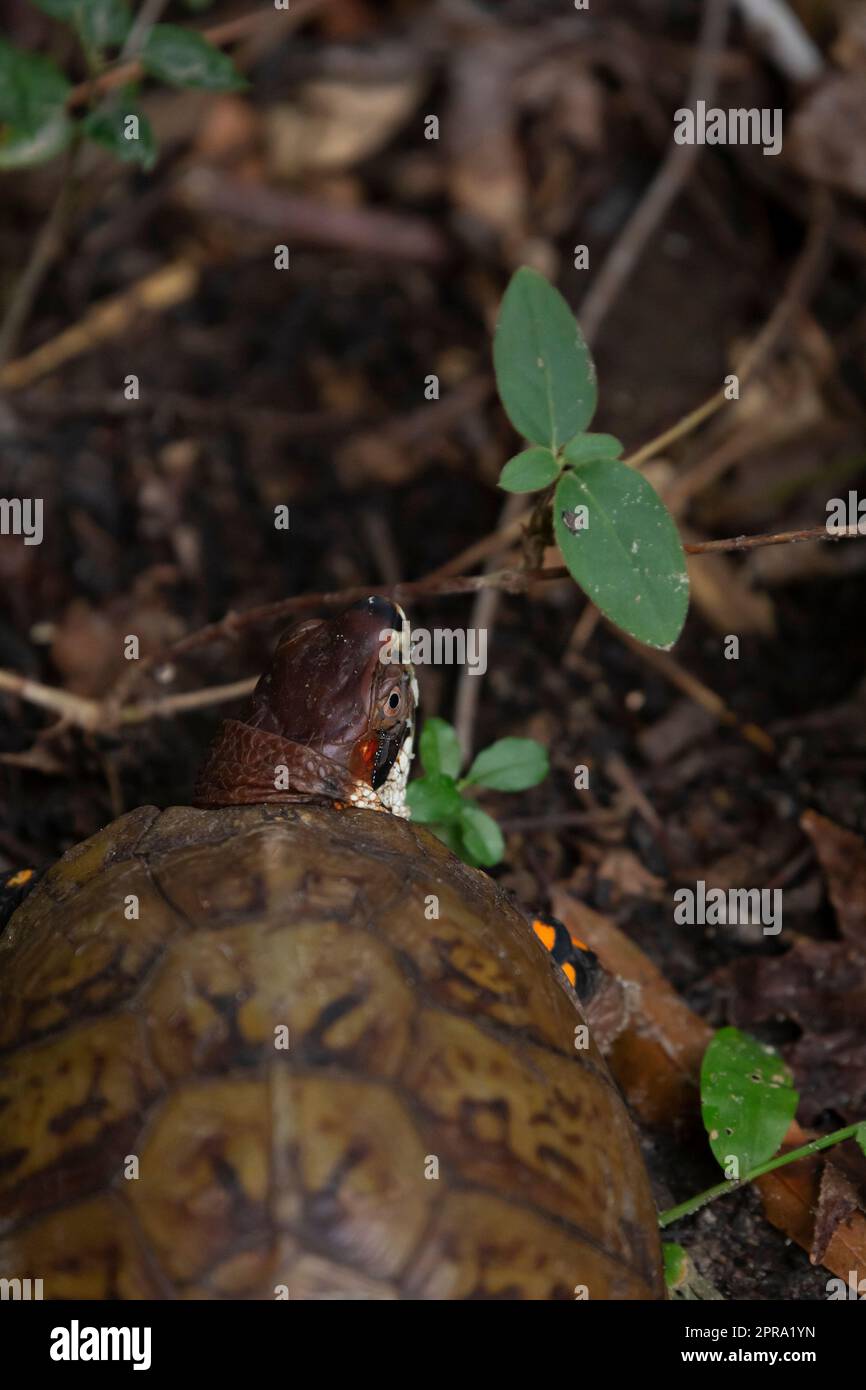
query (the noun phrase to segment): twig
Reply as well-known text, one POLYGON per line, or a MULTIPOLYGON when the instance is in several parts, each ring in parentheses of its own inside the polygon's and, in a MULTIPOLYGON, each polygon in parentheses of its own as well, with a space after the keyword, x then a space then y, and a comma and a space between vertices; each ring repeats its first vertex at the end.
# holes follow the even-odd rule
POLYGON ((794 544, 809 541, 833 541, 845 539, 866 538, 866 532, 859 530, 857 526, 844 527, 830 533, 825 525, 791 531, 713 540, 683 545, 687 554, 700 554, 724 551, 730 552, 748 550, 763 546, 770 546, 782 544, 794 544))
POLYGON ((126 706, 120 709, 117 717, 120 724, 129 725, 144 722, 152 718, 164 718, 180 713, 242 698, 251 693, 258 681, 258 677, 249 677, 230 683, 177 694, 126 706))
POLYGON ((122 63, 134 57, 139 51, 148 32, 152 26, 158 22, 169 0, 143 0, 141 7, 136 14, 120 53, 118 62, 122 63))
MULTIPOLYGON (((578 316, 584 333, 591 336, 623 288, 651 237, 688 177, 700 151, 698 145, 680 145, 672 142, 668 152, 640 203, 608 253, 596 278, 581 304, 578 316)), ((692 110, 700 98, 712 105, 718 81, 718 56, 721 51, 727 25, 729 0, 705 0, 691 79, 685 105, 692 110)))
POLYGON ((403 259, 435 264, 445 259, 448 248, 447 240, 432 222, 416 215, 398 213, 379 207, 341 207, 310 196, 260 187, 202 166, 189 170, 177 184, 177 197, 184 206, 206 217, 229 217, 275 231, 289 243, 306 242, 321 246, 346 247, 366 255, 403 259))
POLYGON ((30 384, 62 364, 97 345, 113 338, 128 328, 135 315, 141 311, 160 312, 191 297, 198 285, 199 269, 189 260, 178 260, 161 268, 119 293, 94 304, 80 320, 28 354, 0 368, 0 389, 17 390, 30 384))
MULTIPOLYGON (((482 680, 469 676, 469 667, 464 667, 460 673, 456 690, 454 727, 464 758, 468 760, 472 749, 472 734, 480 699, 482 680)), ((495 588, 487 588, 478 594, 474 603, 469 624, 472 629, 488 632, 488 638, 495 623, 499 602, 499 594, 495 588)), ((519 495, 513 494, 508 497, 501 515, 501 525, 507 527, 522 510, 522 502, 519 495)), ((489 562, 484 573, 490 574, 493 565, 489 562)))
POLYGON ((790 5, 783 0, 736 0, 746 28, 768 57, 791 82, 806 82, 815 80, 820 76, 825 66, 822 54, 806 31, 801 21, 790 5))
MULTIPOLYGON (((256 678, 247 678, 227 684, 131 704, 123 702, 130 686, 121 684, 103 701, 91 700, 0 669, 0 691, 57 713, 70 724, 93 731, 103 731, 239 698, 251 692, 256 678)), ((194 651, 216 640, 234 638, 242 630, 309 610, 342 607, 370 595, 370 584, 330 592, 298 595, 237 614, 232 612, 177 641, 173 645, 135 664, 134 676, 137 680, 154 667, 194 651)), ((479 575, 429 578, 382 587, 381 591, 399 602, 485 592, 525 593, 538 583, 558 582, 570 577, 566 567, 557 566, 531 570, 504 569, 479 575)), ((699 554, 707 551, 752 549, 761 545, 861 538, 863 534, 854 526, 828 533, 825 527, 750 537, 744 536, 684 546, 688 553, 699 554)), ((623 639, 687 693, 724 722, 741 727, 737 718, 713 692, 678 667, 672 658, 620 633, 623 639)), ((773 745, 768 736, 753 726, 742 726, 750 740, 767 752, 773 745)))
POLYGON ((102 725, 103 706, 97 701, 75 695, 60 688, 46 686, 41 683, 5 670, 0 670, 0 691, 17 697, 27 702, 57 713, 70 723, 85 729, 95 730, 102 725))
POLYGON ((720 722, 736 730, 748 742, 766 754, 775 754, 775 744, 771 736, 753 722, 743 723, 719 695, 708 686, 683 668, 670 654, 646 646, 611 624, 611 629, 620 640, 663 676, 669 682, 720 722))
POLYGON ((0 373, 13 354, 36 297, 47 273, 61 250, 65 237, 69 215, 75 192, 75 174, 80 152, 80 144, 76 141, 69 153, 59 189, 49 213, 38 234, 25 268, 15 283, 0 329, 0 373))

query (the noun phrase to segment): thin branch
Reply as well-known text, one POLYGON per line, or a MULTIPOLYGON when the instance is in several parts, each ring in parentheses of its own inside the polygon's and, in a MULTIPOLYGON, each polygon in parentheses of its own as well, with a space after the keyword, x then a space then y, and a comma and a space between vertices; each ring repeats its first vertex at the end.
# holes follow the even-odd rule
POLYGON ((75 174, 80 156, 80 142, 76 141, 68 154, 60 186, 50 210, 35 240, 27 264, 15 283, 0 328, 0 370, 9 361, 13 354, 36 297, 47 274, 63 247, 76 188, 75 174))
POLYGON ((117 719, 121 725, 129 725, 144 722, 152 718, 165 718, 180 713, 242 698, 251 693, 258 681, 258 677, 254 676, 225 684, 177 694, 125 706, 120 709, 117 719))
MULTIPOLYGON (((230 683, 124 705, 125 692, 121 684, 101 703, 0 669, 0 694, 5 693, 57 713, 68 723, 97 733, 240 698, 252 691, 256 676, 230 683)), ((219 621, 201 628, 160 652, 135 664, 135 675, 139 679, 146 671, 218 640, 233 639, 243 630, 309 610, 341 607, 370 595, 370 584, 324 593, 303 594, 254 608, 242 614, 230 612, 219 621)), ((527 592, 540 583, 560 582, 570 577, 564 565, 531 570, 504 569, 480 575, 428 578, 383 587, 379 591, 401 602, 479 593, 486 590, 516 594, 527 592)), ((665 675, 725 722, 742 728, 749 739, 767 752, 771 740, 753 726, 743 726, 713 692, 682 670, 668 655, 645 647, 625 634, 619 635, 650 662, 656 660, 665 675)), ((863 538, 864 533, 854 525, 830 533, 823 527, 756 536, 744 536, 685 545, 688 554, 752 549, 764 545, 863 538)))
POLYGON ((751 536, 743 535, 738 537, 707 541, 683 545, 687 554, 700 554, 724 551, 728 552, 750 550, 758 547, 785 544, 793 544, 810 541, 833 541, 845 539, 866 538, 866 532, 859 530, 857 526, 844 527, 832 532, 828 531, 825 525, 810 528, 751 536))
POLYGON ((98 701, 75 695, 60 688, 47 686, 13 672, 0 669, 0 691, 17 697, 27 702, 55 712, 68 722, 84 729, 95 730, 101 726, 103 707, 98 701))

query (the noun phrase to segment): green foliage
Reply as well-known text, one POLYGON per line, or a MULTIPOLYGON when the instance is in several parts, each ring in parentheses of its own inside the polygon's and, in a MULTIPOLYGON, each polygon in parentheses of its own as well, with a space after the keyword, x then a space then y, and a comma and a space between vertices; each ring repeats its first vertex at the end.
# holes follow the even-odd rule
POLYGON ((534 447, 518 454, 508 461, 502 470, 499 480, 499 486, 505 490, 515 493, 524 493, 534 491, 546 486, 558 477, 560 470, 560 464, 556 457, 548 448, 534 447))
POLYGON ((573 466, 579 466, 603 458, 619 458, 624 450, 621 441, 608 434, 600 433, 586 433, 575 436, 563 448, 563 456, 567 463, 573 466))
MULTIPOLYGON (((27 167, 48 161, 63 151, 74 138, 88 138, 124 161, 150 170, 158 156, 151 126, 135 105, 130 87, 119 97, 113 94, 89 109, 80 120, 73 120, 66 109, 71 85, 53 62, 37 54, 28 53, 0 40, 0 170, 27 167), (138 134, 131 137, 129 115, 138 117, 138 134)), ((196 32, 171 25, 154 25, 147 34, 140 58, 147 73, 176 86, 230 91, 246 85, 230 58, 196 32)), ((101 72, 123 46, 133 25, 131 0, 31 0, 40 11, 70 26, 80 41, 90 73, 101 72)), ((204 9, 208 0, 193 0, 189 8, 204 9)))
POLYGON ((44 162, 62 151, 71 137, 71 125, 66 114, 65 104, 70 84, 54 65, 45 58, 19 50, 0 39, 0 169, 16 168, 44 162))
POLYGON ((791 1073, 778 1053, 735 1028, 727 1027, 716 1032, 704 1055, 701 1071, 701 1101, 702 1117, 714 1155, 723 1169, 729 1156, 737 1157, 740 1177, 745 1175, 774 1156, 785 1136, 796 1111, 799 1095, 792 1085, 791 1073))
POLYGON ((654 647, 669 647, 681 632, 688 606, 688 578, 683 550, 675 523, 647 479, 621 461, 610 457, 584 463, 577 472, 565 471, 556 488, 553 506, 554 534, 570 573, 602 612, 625 631, 654 647), (570 529, 569 520, 579 515, 582 524, 575 530, 570 529))
POLYGON ((97 59, 101 59, 108 49, 121 47, 125 41, 131 27, 132 17, 128 0, 31 0, 35 6, 52 17, 68 23, 75 29, 85 49, 97 59))
POLYGON ((501 791, 520 791, 538 784, 548 774, 549 766, 546 750, 533 739, 509 737, 499 740, 477 755, 464 779, 466 784, 473 784, 501 791))
POLYGON ((684 1283, 688 1269, 688 1256, 686 1250, 679 1244, 672 1242, 664 1242, 662 1246, 664 1276, 666 1285, 669 1290, 674 1290, 684 1283))
POLYGON ((454 780, 458 775, 462 759, 459 742, 453 726, 443 719, 436 717, 431 717, 425 720, 419 743, 419 752, 424 767, 428 774, 443 773, 454 780))
POLYGON ((596 378, 592 358, 566 301, 541 275, 525 266, 516 272, 505 290, 494 340, 494 362, 499 396, 512 425, 533 445, 507 462, 498 482, 507 492, 530 492, 556 485, 553 503, 554 534, 569 572, 605 616, 636 638, 656 647, 669 648, 680 634, 688 607, 688 577, 684 552, 676 526, 654 489, 640 474, 619 460, 624 446, 614 436, 586 432, 597 406, 596 378))
POLYGON ((174 86, 226 91, 241 88, 246 85, 231 59, 195 31, 172 25, 156 24, 149 32, 140 56, 142 64, 150 75, 174 86))
POLYGON ((526 266, 515 272, 504 295, 494 338, 494 360, 498 390, 506 413, 517 431, 533 443, 555 450, 587 427, 595 411, 597 398, 595 371, 591 356, 567 303, 542 275, 526 266))
POLYGON ((119 97, 88 114, 83 120, 83 129, 87 136, 113 153, 123 162, 140 164, 146 171, 156 163, 157 151, 150 121, 136 108, 131 87, 119 97), (133 133, 134 127, 131 117, 137 119, 137 135, 133 133))
POLYGON ((499 740, 477 755, 465 777, 458 779, 462 759, 456 732, 444 719, 432 718, 426 721, 419 743, 419 751, 426 775, 411 782, 407 789, 407 801, 415 821, 429 825, 441 840, 466 862, 475 866, 490 866, 500 861, 504 854, 504 839, 496 821, 462 793, 470 784, 505 791, 523 790, 540 782, 550 769, 545 749, 531 739, 509 738, 499 740))

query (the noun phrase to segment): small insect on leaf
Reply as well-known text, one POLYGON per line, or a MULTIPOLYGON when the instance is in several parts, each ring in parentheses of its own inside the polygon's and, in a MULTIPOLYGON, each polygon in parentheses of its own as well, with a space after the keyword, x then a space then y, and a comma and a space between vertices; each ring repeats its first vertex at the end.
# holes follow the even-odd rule
POLYGON ((703 1121, 714 1156, 724 1169, 732 1157, 737 1159, 741 1178, 775 1155, 794 1117, 799 1097, 792 1083, 791 1073, 780 1056, 771 1048, 735 1028, 723 1028, 715 1034, 704 1055, 701 1071, 701 1107, 703 1121))

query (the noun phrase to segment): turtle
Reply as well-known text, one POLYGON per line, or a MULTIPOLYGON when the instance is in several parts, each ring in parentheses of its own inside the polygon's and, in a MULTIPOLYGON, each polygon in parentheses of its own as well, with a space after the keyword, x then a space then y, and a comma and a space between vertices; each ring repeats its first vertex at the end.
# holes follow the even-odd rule
POLYGON ((406 796, 418 689, 408 656, 382 644, 406 619, 389 600, 374 596, 338 615, 297 621, 283 636, 245 711, 221 725, 202 765, 191 806, 134 809, 62 856, 16 909, 0 943, 0 1278, 40 1280, 45 1299, 555 1300, 664 1298, 657 1218, 636 1135, 569 981, 513 899, 489 875, 460 861, 434 834, 407 816, 406 796))

